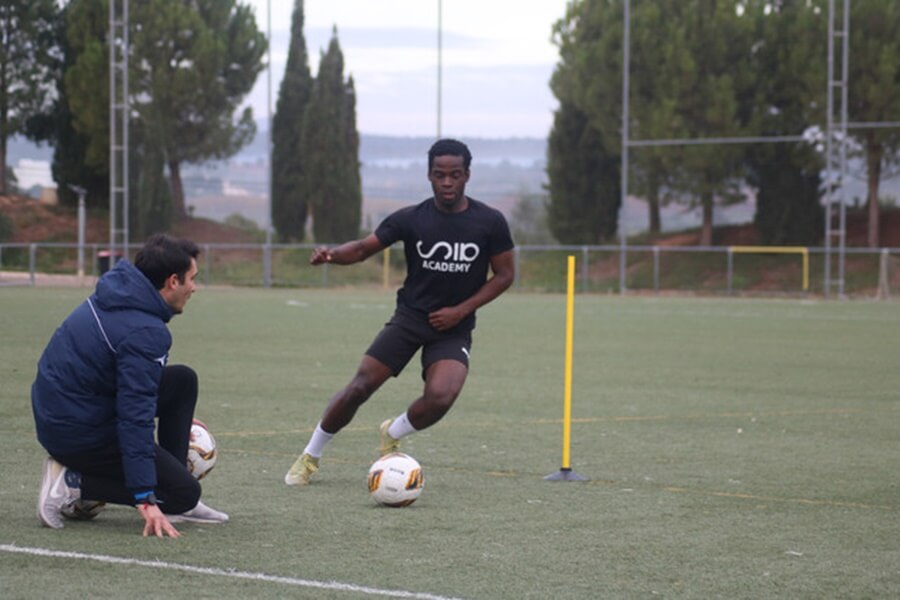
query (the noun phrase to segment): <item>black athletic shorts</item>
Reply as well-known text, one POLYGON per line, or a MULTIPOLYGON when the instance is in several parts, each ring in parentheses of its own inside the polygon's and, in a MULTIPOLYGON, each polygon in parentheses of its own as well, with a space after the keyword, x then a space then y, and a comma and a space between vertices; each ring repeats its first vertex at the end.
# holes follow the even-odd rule
POLYGON ((431 327, 427 321, 420 316, 399 308, 371 344, 366 353, 391 368, 394 376, 399 375, 418 350, 422 349, 421 359, 423 380, 427 368, 437 361, 446 359, 455 360, 463 364, 468 368, 470 351, 472 342, 471 329, 455 330, 448 332, 440 332, 431 327))

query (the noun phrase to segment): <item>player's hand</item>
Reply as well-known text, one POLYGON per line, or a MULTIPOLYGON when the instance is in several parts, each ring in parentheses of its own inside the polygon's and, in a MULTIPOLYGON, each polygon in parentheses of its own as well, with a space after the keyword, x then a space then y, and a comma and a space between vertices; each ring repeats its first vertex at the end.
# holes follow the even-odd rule
POLYGON ((317 247, 313 252, 310 258, 310 265, 317 265, 331 262, 333 257, 331 250, 326 247, 317 247))
POLYGON ((428 319, 431 326, 438 331, 444 331, 454 327, 466 316, 465 312, 455 307, 444 307, 429 314, 428 319))
POLYGON ((157 538, 162 538, 167 535, 173 538, 178 538, 181 534, 169 521, 165 515, 156 505, 144 504, 137 505, 138 512, 143 518, 145 522, 143 532, 144 538, 154 534, 157 538))

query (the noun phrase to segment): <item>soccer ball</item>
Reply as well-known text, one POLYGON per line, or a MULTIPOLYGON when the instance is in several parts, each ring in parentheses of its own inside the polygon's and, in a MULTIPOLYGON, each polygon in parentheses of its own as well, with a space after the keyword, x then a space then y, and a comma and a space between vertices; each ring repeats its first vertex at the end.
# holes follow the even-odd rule
POLYGON ((198 419, 194 419, 191 427, 187 461, 187 467, 194 477, 199 480, 206 476, 215 466, 217 459, 217 450, 216 441, 205 424, 198 419))
POLYGON ((60 513, 66 518, 72 520, 91 520, 97 517, 107 503, 102 501, 85 500, 79 499, 73 503, 63 507, 60 513))
POLYGON ((368 474, 368 485, 372 498, 381 505, 393 507, 403 507, 412 504, 420 495, 424 487, 424 479, 421 466, 415 459, 403 453, 395 452, 383 456, 370 467, 368 474))

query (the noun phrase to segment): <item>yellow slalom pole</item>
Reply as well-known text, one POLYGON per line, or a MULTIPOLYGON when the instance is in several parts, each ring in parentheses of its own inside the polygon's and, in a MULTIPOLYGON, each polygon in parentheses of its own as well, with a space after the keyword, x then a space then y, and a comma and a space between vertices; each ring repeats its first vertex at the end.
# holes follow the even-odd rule
POLYGON ((574 288, 575 256, 568 256, 568 262, 565 346, 563 431, 563 444, 562 469, 570 469, 571 413, 572 377, 574 322, 574 288))
POLYGON ((564 385, 563 438, 562 467, 560 471, 547 476, 543 479, 553 481, 585 481, 585 478, 571 470, 570 454, 571 438, 571 414, 574 320, 575 268, 575 257, 570 255, 567 262, 567 290, 566 313, 564 385))

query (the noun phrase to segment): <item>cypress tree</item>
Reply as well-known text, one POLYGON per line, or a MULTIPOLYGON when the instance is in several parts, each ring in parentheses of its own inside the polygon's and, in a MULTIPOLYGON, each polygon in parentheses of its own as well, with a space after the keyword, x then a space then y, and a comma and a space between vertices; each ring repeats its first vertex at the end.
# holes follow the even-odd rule
POLYGON ((605 2, 586 2, 569 4, 566 16, 554 25, 554 40, 560 49, 560 61, 551 79, 551 88, 560 103, 548 141, 547 167, 549 199, 547 207, 547 223, 551 233, 559 242, 569 244, 588 244, 601 242, 615 235, 621 201, 621 157, 613 136, 618 129, 615 120, 615 98, 621 88, 609 74, 616 73, 614 49, 599 54, 599 63, 591 53, 595 48, 609 44, 609 36, 604 36, 615 19, 615 8, 605 2), (595 99, 601 97, 612 101, 603 103, 606 110, 596 112, 593 108, 595 99), (585 67, 589 63, 592 77, 585 77, 585 67))
POLYGON ((344 96, 342 120, 342 159, 340 165, 343 171, 341 180, 343 187, 340 196, 343 200, 342 218, 336 223, 335 232, 340 239, 348 239, 359 235, 362 221, 362 188, 360 170, 359 152, 360 138, 357 128, 356 115, 356 98, 354 81, 351 75, 344 86, 344 96))
POLYGON ((617 218, 621 203, 621 160, 618 153, 610 153, 604 146, 601 136, 590 126, 585 115, 569 103, 562 103, 554 117, 554 123, 549 137, 547 168, 549 183, 548 225, 555 238, 563 244, 596 244, 612 238, 617 230, 617 218))
POLYGON ((290 45, 285 73, 280 86, 272 127, 272 221, 279 238, 283 241, 303 241, 308 210, 304 182, 307 166, 301 146, 303 136, 304 118, 311 95, 313 85, 303 31, 304 19, 303 0, 295 0, 292 18, 290 45))
POLYGON ((357 237, 360 229, 362 199, 358 155, 359 137, 356 128, 355 105, 355 91, 352 78, 345 82, 343 72, 343 56, 335 30, 326 53, 322 55, 310 102, 306 113, 303 133, 302 152, 308 158, 304 185, 313 218, 313 232, 317 242, 336 242, 357 237))

